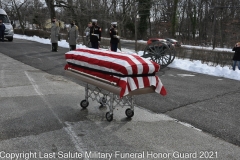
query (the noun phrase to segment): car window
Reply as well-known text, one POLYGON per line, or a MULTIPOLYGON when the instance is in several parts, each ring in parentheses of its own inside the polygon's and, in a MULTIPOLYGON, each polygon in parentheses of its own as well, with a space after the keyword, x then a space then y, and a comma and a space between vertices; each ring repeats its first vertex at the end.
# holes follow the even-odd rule
POLYGON ((2 23, 10 23, 9 19, 8 19, 7 15, 0 15, 0 19, 4 22, 2 23))

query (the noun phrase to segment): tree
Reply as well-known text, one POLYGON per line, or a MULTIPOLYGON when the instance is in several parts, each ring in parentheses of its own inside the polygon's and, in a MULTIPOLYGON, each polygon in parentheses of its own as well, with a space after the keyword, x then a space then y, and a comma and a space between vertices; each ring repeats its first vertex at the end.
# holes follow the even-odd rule
POLYGON ((16 0, 12 0, 12 5, 13 9, 16 14, 19 21, 20 27, 22 31, 23 35, 25 31, 25 24, 27 23, 24 23, 24 19, 22 18, 24 18, 23 13, 21 9, 25 4, 28 4, 26 3, 30 1, 26 0, 22 1, 24 2, 16 2, 16 0))
POLYGON ((53 19, 51 18, 56 17, 55 7, 54 2, 56 1, 52 0, 45 0, 47 6, 50 13, 50 18, 53 19))
POLYGON ((27 22, 34 23, 41 27, 44 22, 49 18, 58 17, 67 23, 74 19, 79 27, 79 31, 83 36, 83 31, 92 18, 97 19, 99 24, 102 28, 103 32, 103 36, 108 36, 108 30, 111 22, 117 21, 119 27, 118 29, 121 36, 130 39, 147 39, 153 32, 153 36, 162 38, 169 37, 174 37, 188 43, 210 44, 214 44, 214 46, 223 46, 227 45, 232 46, 236 41, 240 41, 240 34, 237 30, 240 25, 240 0, 185 0, 116 0, 44 0, 0 0, 0 6, 7 12, 11 19, 19 20, 22 32, 24 32, 27 22), (139 15, 140 19, 137 19, 137 15, 139 15))
POLYGON ((145 36, 146 38, 147 32, 150 13, 151 5, 151 0, 138 0, 139 4, 138 7, 138 11, 140 18, 139 22, 138 29, 139 38, 143 39, 145 36))
POLYGON ((177 12, 178 4, 178 0, 174 0, 173 8, 172 15, 172 24, 171 31, 172 37, 175 37, 176 32, 177 18, 177 12))

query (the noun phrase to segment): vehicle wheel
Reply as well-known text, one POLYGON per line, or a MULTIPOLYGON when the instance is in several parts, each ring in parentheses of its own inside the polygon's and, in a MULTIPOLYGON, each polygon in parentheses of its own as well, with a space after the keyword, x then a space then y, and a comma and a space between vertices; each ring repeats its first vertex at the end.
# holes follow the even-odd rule
POLYGON ((171 56, 169 64, 173 62, 175 58, 176 52, 175 47, 170 43, 168 44, 170 51, 171 49, 171 56))
POLYGON ((125 113, 128 118, 130 118, 134 116, 134 111, 132 109, 128 108, 129 109, 126 109, 125 113))
POLYGON ((87 108, 89 104, 90 103, 86 100, 82 100, 80 103, 80 106, 83 108, 87 108))
POLYGON ((171 63, 172 56, 172 52, 173 50, 169 48, 168 44, 165 42, 156 41, 148 45, 145 49, 142 57, 146 58, 150 58, 153 61, 159 64, 161 69, 165 68, 167 66, 171 63))
POLYGON ((8 38, 8 41, 13 41, 13 38, 8 38))
POLYGON ((110 112, 108 112, 107 111, 106 116, 107 121, 111 122, 113 119, 113 114, 110 114, 110 112))

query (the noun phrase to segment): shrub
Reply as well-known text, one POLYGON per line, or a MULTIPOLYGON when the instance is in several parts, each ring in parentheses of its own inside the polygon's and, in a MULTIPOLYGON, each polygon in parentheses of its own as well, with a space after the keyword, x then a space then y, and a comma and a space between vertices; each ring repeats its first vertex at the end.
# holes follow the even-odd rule
MULTIPOLYGON (((50 32, 41 30, 33 30, 25 29, 24 34, 24 35, 29 36, 35 36, 33 35, 43 38, 49 38, 50 36, 50 32)), ((20 29, 14 29, 14 33, 18 34, 22 34, 22 30, 20 29)))

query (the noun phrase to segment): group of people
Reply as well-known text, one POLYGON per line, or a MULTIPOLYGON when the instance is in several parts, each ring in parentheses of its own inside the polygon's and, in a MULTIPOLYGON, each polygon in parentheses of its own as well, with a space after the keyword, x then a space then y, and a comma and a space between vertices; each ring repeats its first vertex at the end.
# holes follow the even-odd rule
MULTIPOLYGON (((89 22, 87 27, 84 32, 86 37, 86 42, 88 42, 88 40, 91 44, 91 48, 93 48, 98 49, 100 44, 101 38, 101 26, 100 28, 97 24, 97 20, 96 19, 92 19, 92 22, 89 22)), ((111 39, 110 41, 110 45, 111 51, 117 52, 117 51, 119 40, 120 37, 118 36, 117 23, 118 22, 112 22, 109 30, 109 34, 111 39)))
MULTIPOLYGON (((55 17, 53 17, 51 25, 51 34, 50 38, 51 38, 52 47, 51 51, 53 52, 57 52, 58 50, 58 42, 60 34, 59 33, 60 30, 59 23, 57 22, 55 17)), ((68 37, 68 41, 70 50, 75 50, 76 48, 77 41, 79 33, 78 28, 75 24, 75 21, 71 21, 71 22, 67 37, 68 37)))
MULTIPOLYGON (((85 30, 86 40, 91 42, 91 47, 97 49, 98 49, 101 41, 101 27, 97 25, 97 20, 92 18, 92 22, 88 22, 88 26, 85 30)), ((117 22, 112 22, 109 30, 109 34, 111 39, 110 41, 111 51, 112 51, 116 52, 118 47, 119 39, 117 27, 117 22)), ((68 33, 68 39, 70 50, 75 50, 76 48, 77 41, 78 37, 78 27, 76 26, 74 21, 71 21, 71 26, 68 33)), ((56 18, 54 17, 52 21, 51 33, 52 51, 55 52, 57 51, 58 47, 59 26, 59 23, 56 22, 56 18)), ((234 55, 232 59, 233 61, 232 68, 234 71, 236 67, 238 64, 238 68, 240 71, 240 42, 237 42, 232 50, 233 51, 235 51, 234 55)), ((4 25, 2 24, 2 20, 0 20, 0 35, 3 36, 4 32, 2 34, 2 32, 4 25)))
MULTIPOLYGON (((88 42, 89 40, 91 44, 91 48, 98 49, 101 41, 101 34, 102 30, 100 26, 98 26, 97 21, 96 19, 92 19, 92 22, 89 22, 87 27, 84 32, 86 36, 86 41, 88 42)), ((67 38, 67 42, 68 40, 70 50, 75 50, 78 38, 79 33, 78 28, 75 23, 75 21, 71 21, 71 25, 69 28, 67 38)), ((60 30, 59 23, 57 22, 55 17, 53 17, 51 27, 51 38, 52 48, 52 52, 56 52, 58 51, 58 47, 59 31, 60 30)), ((109 34, 111 39, 110 42, 111 51, 112 51, 116 52, 118 47, 119 39, 117 27, 117 22, 113 22, 111 23, 111 27, 109 30, 109 34)))

